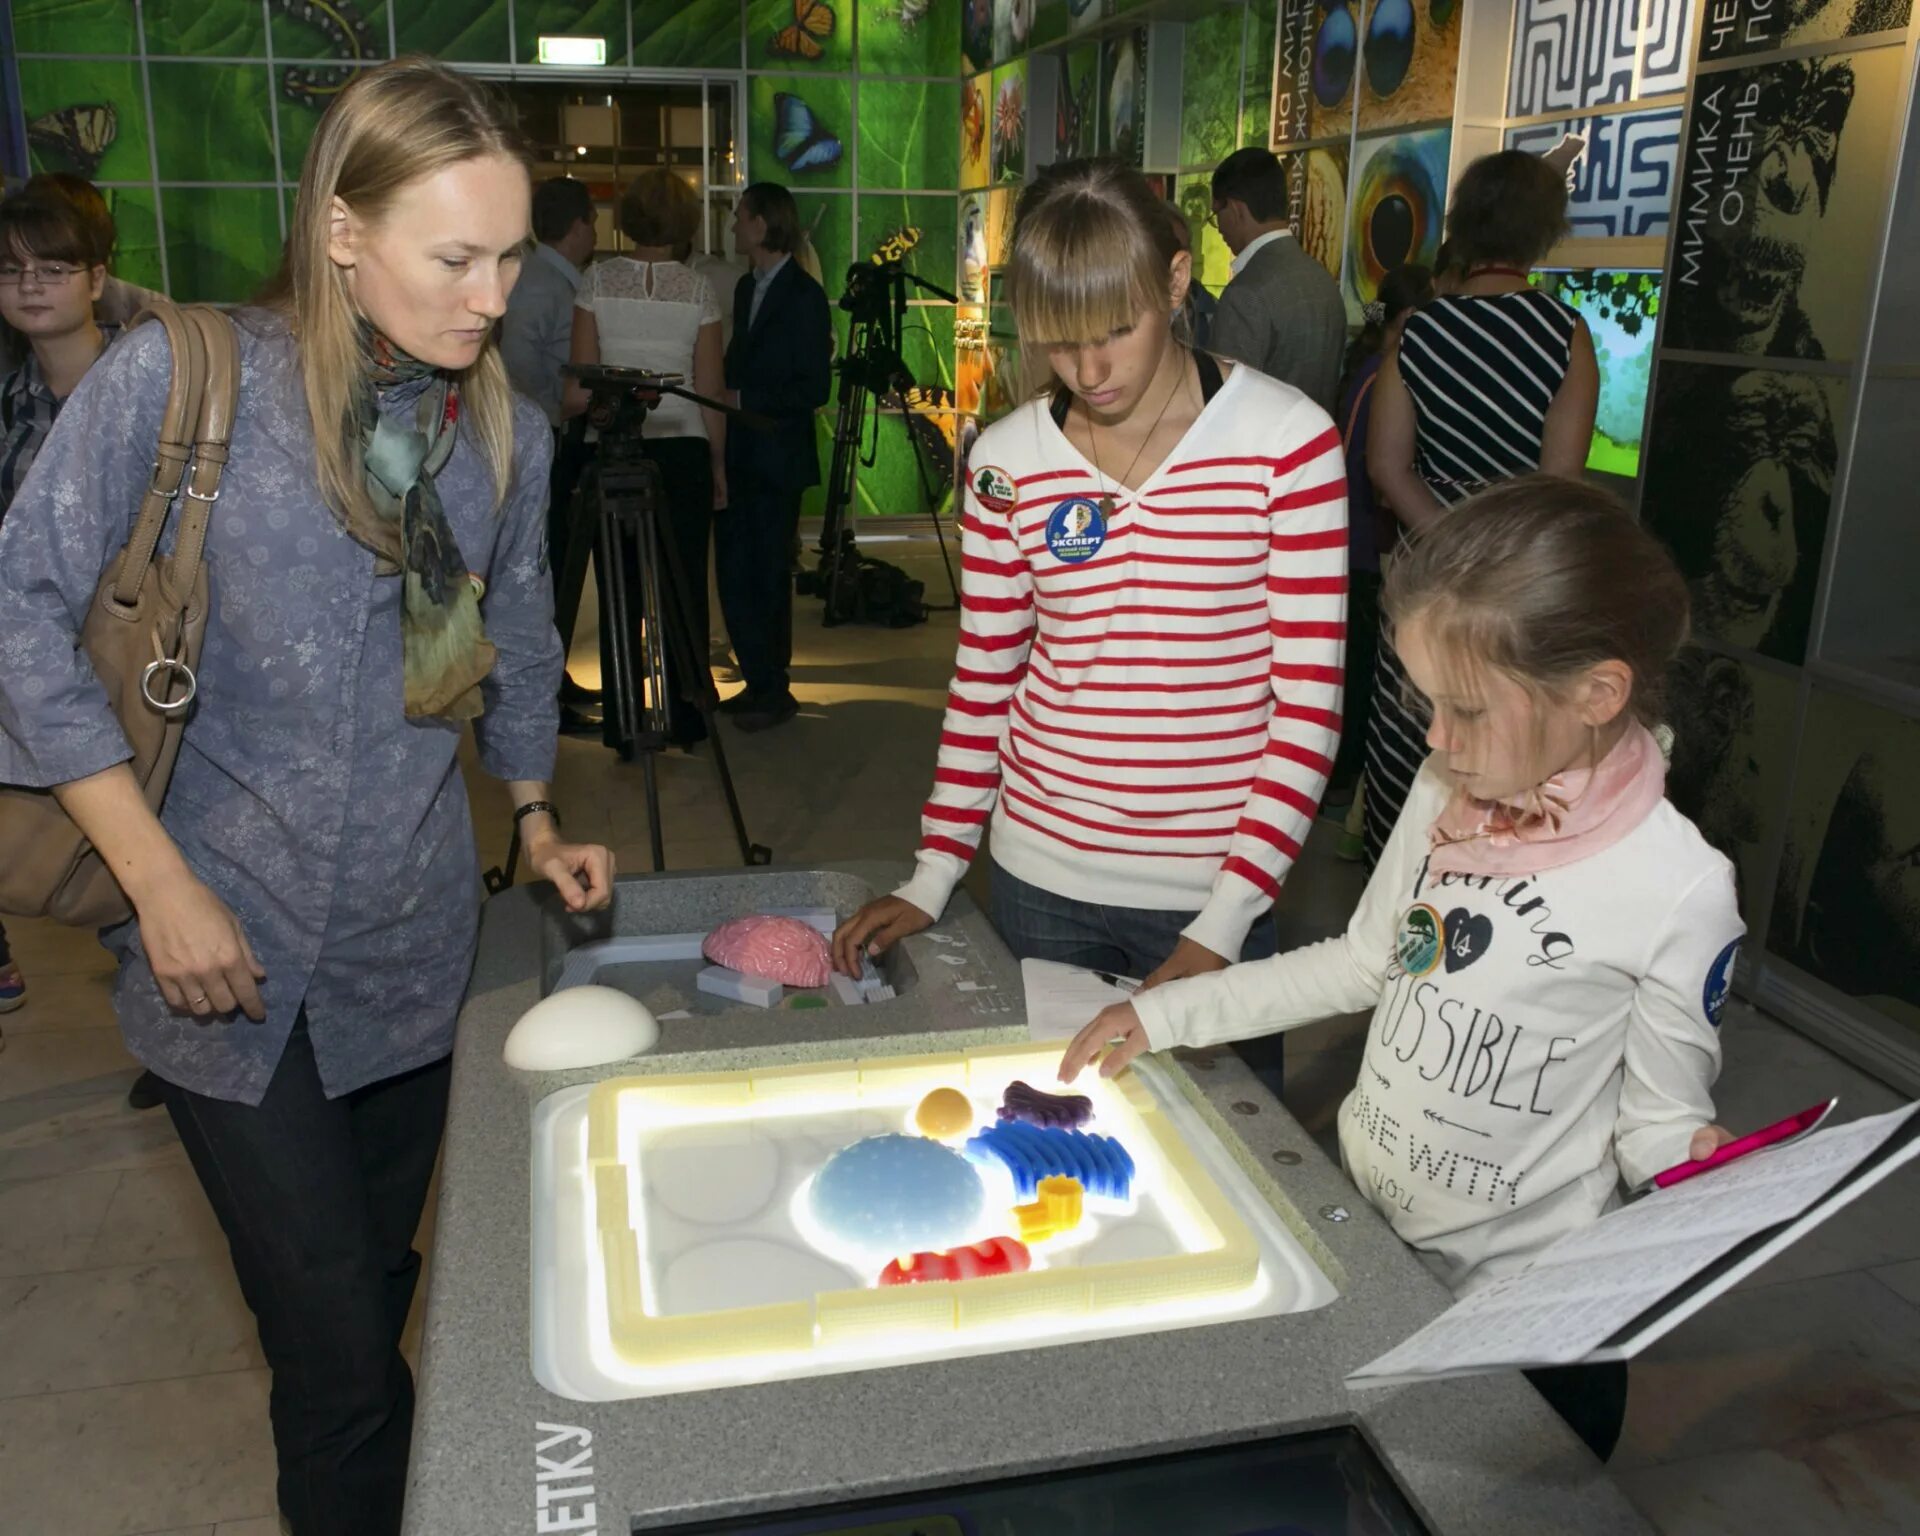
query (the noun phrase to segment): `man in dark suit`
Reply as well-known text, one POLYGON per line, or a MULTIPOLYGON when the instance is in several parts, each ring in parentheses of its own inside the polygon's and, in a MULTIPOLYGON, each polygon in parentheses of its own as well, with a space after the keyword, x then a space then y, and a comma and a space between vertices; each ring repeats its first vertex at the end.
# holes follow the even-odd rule
POLYGON ((814 417, 830 397, 832 336, 828 303, 823 288, 795 262, 792 255, 803 235, 791 193, 776 184, 757 183, 744 190, 733 225, 736 248, 752 265, 735 287, 733 333, 725 358, 726 385, 739 408, 772 420, 772 430, 754 430, 740 423, 727 433, 726 458, 730 505, 715 521, 716 577, 725 621, 746 687, 721 705, 744 731, 768 729, 792 718, 799 707, 790 690, 793 591, 791 557, 804 489, 821 482, 814 417))

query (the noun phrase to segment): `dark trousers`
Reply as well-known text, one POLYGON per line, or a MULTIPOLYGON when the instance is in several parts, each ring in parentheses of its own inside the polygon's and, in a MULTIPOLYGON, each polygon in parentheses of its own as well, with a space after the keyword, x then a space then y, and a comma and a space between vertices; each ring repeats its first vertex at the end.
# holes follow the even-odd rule
POLYGON ((1624 1361, 1543 1368, 1525 1372, 1526 1378, 1602 1462, 1608 1461, 1615 1450, 1623 1428, 1629 1390, 1628 1367, 1624 1361))
MULTIPOLYGON (((1195 913, 1109 906, 1074 900, 1026 883, 996 865, 991 874, 992 922, 1016 959, 1042 959, 1141 981, 1170 956, 1195 913)), ((1277 1097, 1281 1091, 1284 1035, 1276 1034, 1235 1043, 1235 1050, 1277 1097)), ((1278 932, 1270 916, 1254 923, 1235 961, 1266 959, 1278 952, 1278 932)))
POLYGON ((778 490, 730 480, 731 506, 717 517, 714 527, 717 583, 727 630, 749 694, 775 701, 789 694, 791 679, 793 592, 792 561, 802 493, 798 490, 778 490))
POLYGON ((1378 571, 1355 570, 1349 573, 1345 685, 1343 696, 1343 731, 1330 783, 1344 789, 1357 784, 1364 768, 1367 726, 1372 702, 1379 641, 1382 576, 1378 571))
MULTIPOLYGON (((713 531, 713 483, 709 443, 702 437, 647 439, 647 454, 659 470, 664 503, 658 510, 660 537, 673 549, 684 583, 685 613, 691 633, 694 666, 706 666, 706 637, 709 624, 707 562, 713 531)), ((684 697, 686 683, 671 640, 667 641, 670 735, 684 743, 704 736, 704 722, 684 697)), ((645 654, 637 552, 630 547, 625 572, 633 631, 630 641, 636 666, 645 654)), ((611 607, 607 596, 605 561, 596 560, 601 604, 601 649, 603 678, 610 678, 611 607)), ((617 722, 610 710, 605 717, 607 745, 619 747, 617 722)), ((670 601, 670 571, 664 564, 658 573, 663 602, 670 601)))
POLYGON ((398 1348, 421 1265, 412 1245, 444 1125, 450 1070, 447 1059, 329 1101, 324 1097, 303 1014, 258 1108, 215 1099, 165 1083, 166 1106, 224 1233, 272 1375, 270 1411, 277 1456, 279 1506, 296 1536, 395 1536, 400 1531, 414 1404, 412 1377, 398 1348))

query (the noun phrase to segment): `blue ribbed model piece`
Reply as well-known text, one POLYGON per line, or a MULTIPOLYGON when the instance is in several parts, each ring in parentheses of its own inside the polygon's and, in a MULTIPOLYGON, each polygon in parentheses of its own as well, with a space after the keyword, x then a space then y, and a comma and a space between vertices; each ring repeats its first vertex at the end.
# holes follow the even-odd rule
POLYGON ((992 1158, 1003 1164, 1012 1175, 1019 1198, 1032 1199, 1042 1178, 1061 1174, 1079 1180, 1087 1193, 1119 1200, 1128 1200, 1136 1165, 1119 1141, 1107 1136, 1006 1121, 979 1132, 966 1143, 966 1155, 977 1160, 992 1158))

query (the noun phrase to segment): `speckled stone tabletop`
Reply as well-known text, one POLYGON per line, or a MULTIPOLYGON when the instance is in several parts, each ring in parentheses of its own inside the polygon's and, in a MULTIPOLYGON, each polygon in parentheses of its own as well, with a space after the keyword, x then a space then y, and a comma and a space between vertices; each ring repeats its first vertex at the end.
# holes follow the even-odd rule
POLYGON ((905 875, 893 866, 850 864, 831 868, 654 876, 621 881, 611 913, 568 918, 545 887, 512 889, 487 904, 473 983, 460 1021, 429 1290, 405 1531, 408 1536, 488 1536, 553 1531, 611 1533, 913 1491, 1345 1425, 1356 1425, 1435 1536, 1568 1536, 1650 1530, 1586 1450, 1517 1374, 1352 1391, 1343 1378, 1441 1312, 1449 1297, 1299 1126, 1229 1051, 1176 1054, 1180 1083, 1342 1293, 1320 1310, 979 1357, 605 1403, 573 1402, 542 1389, 530 1371, 530 1121, 534 1105, 561 1086, 616 1075, 958 1048, 1026 1038, 1018 967, 962 892, 937 928, 907 941, 904 962, 918 980, 891 1003, 666 1022, 656 1052, 635 1061, 582 1072, 524 1075, 505 1067, 500 1052, 510 1026, 556 976, 568 947, 617 933, 701 931, 747 911, 829 904, 843 913, 905 875), (540 1481, 536 1452, 572 1471, 540 1481))

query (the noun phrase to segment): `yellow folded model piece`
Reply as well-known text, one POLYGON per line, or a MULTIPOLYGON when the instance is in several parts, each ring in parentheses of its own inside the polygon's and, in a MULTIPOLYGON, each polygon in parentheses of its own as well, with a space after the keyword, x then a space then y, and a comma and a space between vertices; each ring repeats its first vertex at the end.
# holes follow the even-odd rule
POLYGON ((1039 1179, 1035 1202, 1013 1208, 1012 1214, 1018 1224, 1020 1240, 1030 1245, 1044 1241, 1079 1225, 1083 1215, 1084 1201, 1083 1187, 1077 1179, 1062 1174, 1039 1179))

